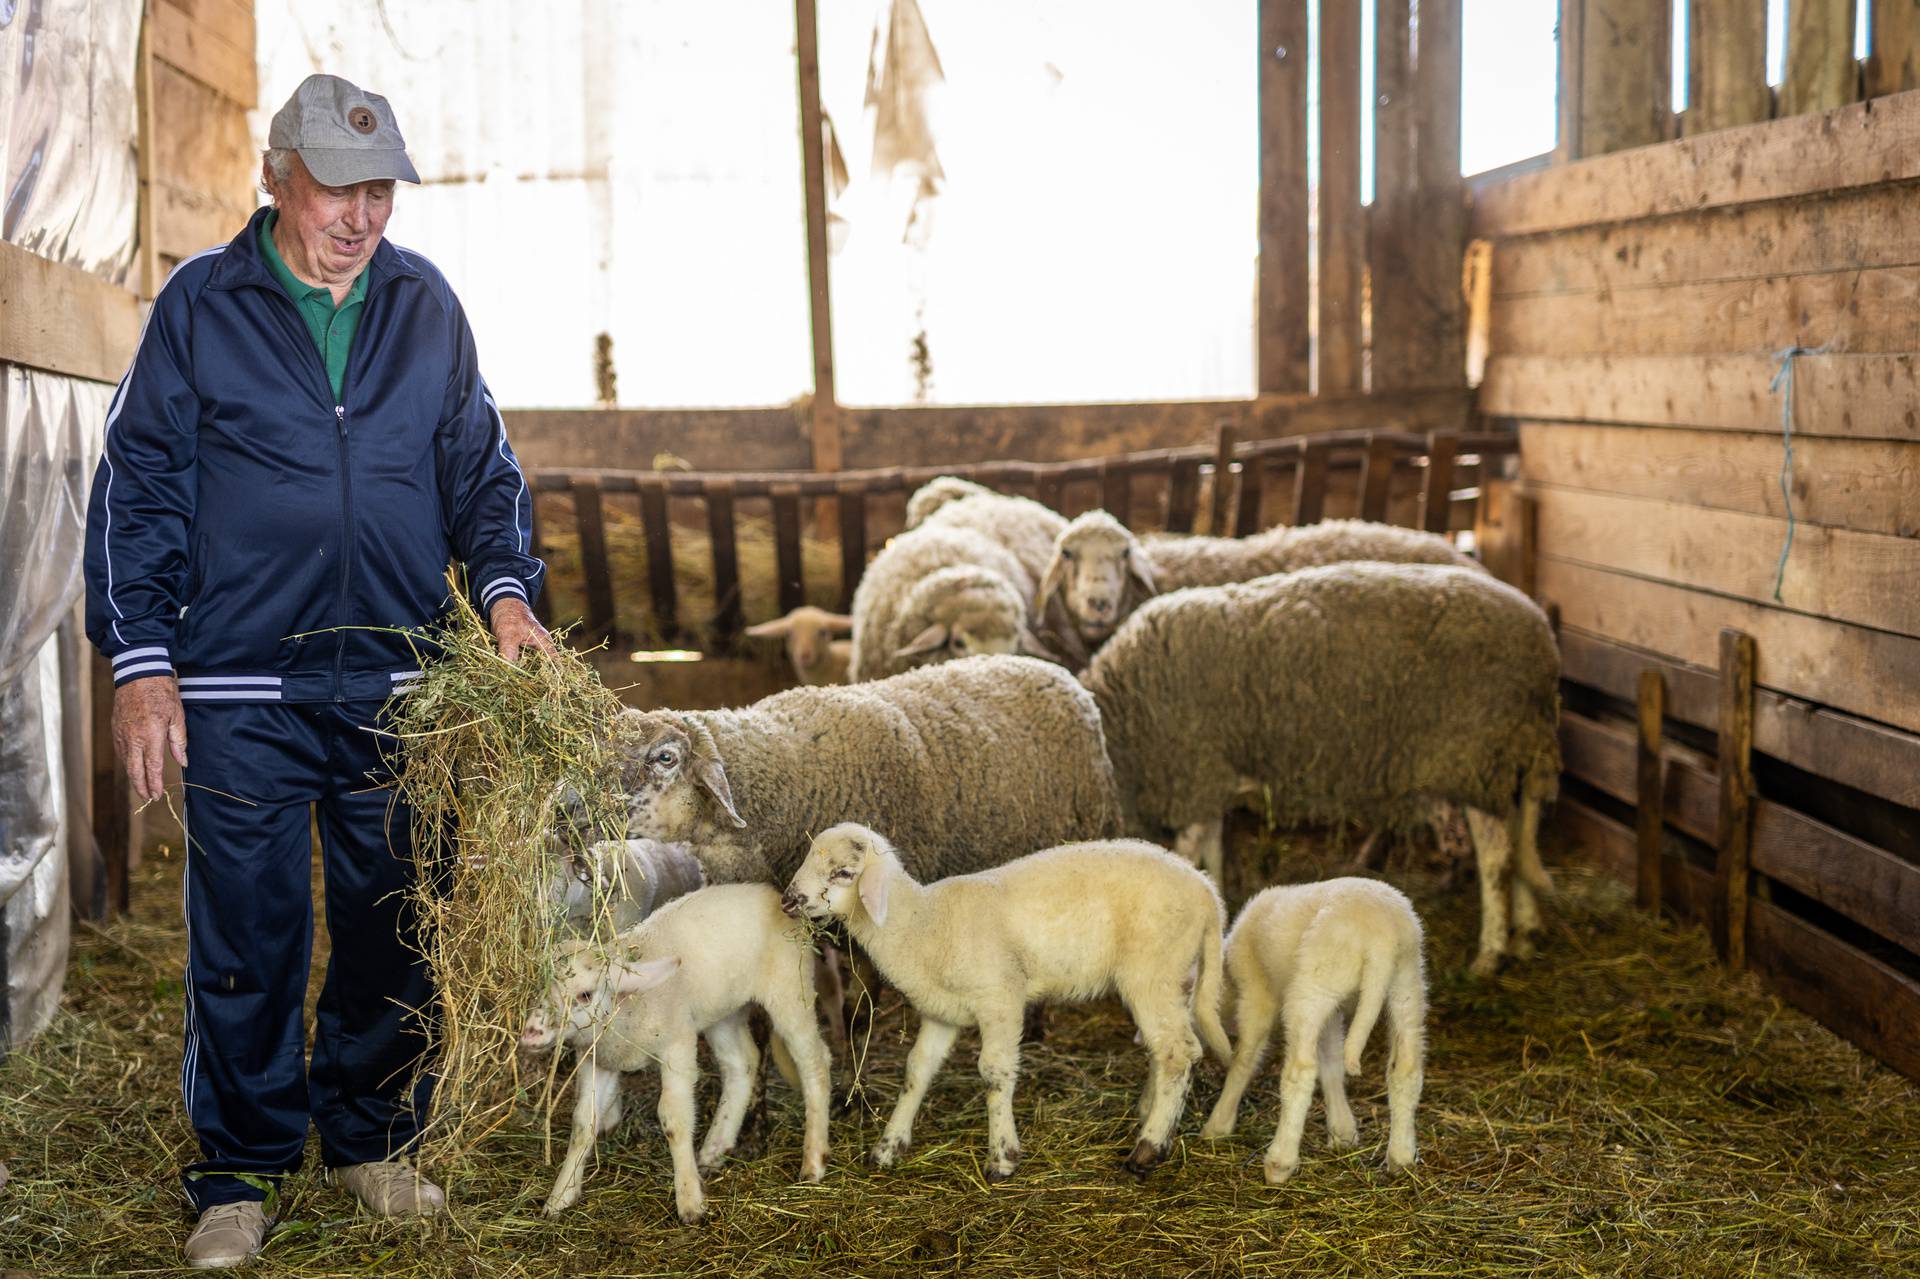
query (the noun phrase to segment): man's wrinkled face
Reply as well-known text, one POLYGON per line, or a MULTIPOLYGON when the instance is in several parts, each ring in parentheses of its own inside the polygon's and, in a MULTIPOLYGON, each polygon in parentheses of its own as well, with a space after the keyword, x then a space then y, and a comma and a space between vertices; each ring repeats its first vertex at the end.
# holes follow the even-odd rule
POLYGON ((364 268, 380 242, 393 208, 395 183, 391 180, 366 181, 345 187, 326 187, 316 181, 295 152, 285 181, 271 181, 280 218, 275 237, 295 244, 296 274, 316 274, 318 282, 330 285, 350 282, 364 268))

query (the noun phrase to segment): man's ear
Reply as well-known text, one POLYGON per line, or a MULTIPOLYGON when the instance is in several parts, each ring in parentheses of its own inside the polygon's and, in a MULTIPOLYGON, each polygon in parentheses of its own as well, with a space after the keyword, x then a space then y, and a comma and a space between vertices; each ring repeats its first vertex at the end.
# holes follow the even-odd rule
POLYGON ((948 627, 937 623, 924 630, 905 646, 895 650, 893 657, 902 658, 921 655, 936 651, 945 646, 949 637, 948 627))
POLYGON ((661 985, 681 967, 681 959, 675 956, 637 962, 616 962, 609 970, 615 994, 619 996, 637 995, 661 985))
POLYGON ((857 883, 858 894, 861 902, 876 927, 884 927, 888 906, 889 880, 884 857, 874 856, 860 873, 857 883))
POLYGON ((737 828, 744 828, 749 824, 737 811, 732 798, 729 783, 722 765, 719 760, 708 757, 698 757, 694 764, 694 777, 717 801, 737 828))

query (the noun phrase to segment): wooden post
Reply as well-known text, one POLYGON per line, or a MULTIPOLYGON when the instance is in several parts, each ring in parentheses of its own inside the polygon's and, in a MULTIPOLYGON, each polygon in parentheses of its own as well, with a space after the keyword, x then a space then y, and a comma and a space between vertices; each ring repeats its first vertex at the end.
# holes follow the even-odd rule
POLYGON ((1583 158, 1666 140, 1671 116, 1671 0, 1563 0, 1560 11, 1563 75, 1570 59, 1579 60, 1571 85, 1563 79, 1560 109, 1563 127, 1570 113, 1577 115, 1571 158, 1583 158))
POLYGON ((1415 135, 1417 122, 1414 106, 1409 0, 1377 0, 1375 35, 1375 99, 1371 106, 1375 126, 1374 199, 1366 227, 1371 343, 1368 386, 1373 392, 1410 386, 1410 372, 1418 364, 1419 314, 1409 275, 1416 227, 1411 216, 1416 173, 1415 135))
POLYGON ((1771 95, 1766 77, 1766 6, 1753 0, 1690 0, 1687 130, 1689 135, 1768 119, 1771 112, 1771 95))
POLYGON ((1223 420, 1216 426, 1216 442, 1209 533, 1214 536, 1226 536, 1230 534, 1228 518, 1233 481, 1232 469, 1235 452, 1235 431, 1231 422, 1223 420))
POLYGON ((1361 498, 1360 519, 1379 522, 1384 519, 1388 504, 1391 482, 1397 451, 1392 441, 1388 437, 1369 433, 1360 481, 1361 498))
MULTIPOLYGON (((827 228, 824 119, 821 106, 815 0, 795 0, 797 65, 803 169, 813 376, 810 422, 812 469, 827 472, 843 469, 843 457, 833 359, 827 228)), ((831 527, 832 515, 823 501, 818 512, 823 529, 831 527)))
POLYGON ((61 697, 60 714, 61 752, 64 786, 63 805, 65 815, 72 907, 80 917, 90 919, 104 919, 107 903, 104 865, 95 839, 90 774, 92 763, 92 648, 84 635, 84 605, 76 605, 56 630, 61 697))
POLYGON ((664 645, 676 644, 681 632, 677 614, 677 595, 671 545, 671 530, 665 480, 643 478, 638 485, 643 534, 646 547, 651 608, 659 642, 664 645))
POLYGON ((1103 461, 1100 465, 1102 501, 1103 508, 1123 525, 1131 526, 1131 472, 1125 458, 1110 458, 1103 461))
MULTIPOLYGON (((538 489, 534 489, 529 495, 529 541, 530 553, 544 564, 546 560, 538 489)), ((552 626, 551 584, 550 579, 544 582, 531 608, 535 616, 543 625, 552 626)))
POLYGON ((1065 514, 1064 487, 1064 478, 1058 470, 1049 468, 1040 472, 1036 482, 1036 500, 1058 513, 1065 514))
POLYGON ((574 475, 570 484, 575 511, 585 589, 587 638, 614 640, 617 627, 613 589, 606 544, 601 491, 597 478, 589 475, 574 475))
POLYGON ((844 613, 851 611, 854 593, 863 574, 866 562, 866 516, 865 493, 857 481, 841 481, 838 486, 838 512, 841 555, 841 587, 840 610, 844 613))
POLYGON ((1193 528, 1196 511, 1200 463, 1196 460, 1175 462, 1170 476, 1166 523, 1167 531, 1175 533, 1190 533, 1193 528))
POLYGON ((1753 637, 1730 628, 1720 631, 1720 699, 1718 745, 1719 809, 1719 844, 1716 865, 1716 895, 1712 929, 1717 950, 1728 967, 1738 972, 1745 967, 1751 847, 1753 691, 1756 655, 1753 637))
POLYGON ((1308 27, 1306 5, 1298 0, 1258 0, 1258 66, 1259 137, 1257 387, 1261 393, 1306 392, 1310 381, 1307 138, 1308 27))
POLYGON ((1418 357, 1408 371, 1409 384, 1432 387, 1465 386, 1465 307, 1463 265, 1466 242, 1465 187, 1461 176, 1462 44, 1461 0, 1421 0, 1415 70, 1417 190, 1414 221, 1417 231, 1409 247, 1412 270, 1400 287, 1412 287, 1419 311, 1418 340, 1411 354, 1418 357))
POLYGON ((1303 443, 1297 474, 1291 523, 1296 527, 1317 522, 1323 519, 1330 447, 1323 439, 1303 443))
POLYGON ((1585 0, 1559 0, 1558 21, 1559 68, 1556 105, 1557 121, 1557 138, 1554 156, 1555 163, 1567 163, 1582 157, 1583 87, 1583 45, 1585 0))
POLYGON ((734 480, 722 477, 706 480, 704 495, 707 511, 713 565, 714 613, 713 625, 716 647, 729 650, 737 640, 743 624, 742 607, 734 513, 734 480))
POLYGON ((92 748, 91 752, 94 831, 105 865, 107 912, 124 913, 130 908, 130 874, 135 826, 132 789, 115 751, 112 732, 113 688, 111 665, 96 653, 90 663, 92 748))
POLYGON ((1665 690, 1664 678, 1659 670, 1648 666, 1640 672, 1638 686, 1638 736, 1636 782, 1637 820, 1636 901, 1640 908, 1658 914, 1663 906, 1662 859, 1664 820, 1664 782, 1662 748, 1665 690))
POLYGON ((1451 496, 1458 442, 1457 433, 1437 431, 1429 433, 1426 471, 1424 475, 1419 519, 1421 529, 1446 536, 1450 530, 1451 496))
POLYGON ((1319 34, 1319 115, 1317 255, 1318 279, 1315 391, 1319 394, 1358 391, 1362 383, 1362 273, 1365 251, 1360 194, 1360 0, 1321 0, 1319 34))
POLYGON ((1856 12, 1854 0, 1795 0, 1789 5, 1785 79, 1780 90, 1780 115, 1785 116, 1833 109, 1857 100, 1860 84, 1858 66, 1853 55, 1856 12))
POLYGON ((157 225, 157 195, 154 176, 157 156, 153 78, 151 67, 151 19, 148 5, 143 5, 135 68, 135 90, 137 102, 137 140, 136 167, 138 188, 137 255, 132 283, 143 299, 153 298, 162 284, 159 265, 157 225))
POLYGON ((783 614, 805 604, 804 559, 800 528, 799 486, 793 482, 773 485, 772 503, 778 585, 778 603, 783 614))
POLYGON ((1920 88, 1920 5, 1911 0, 1871 0, 1871 52, 1867 63, 1865 92, 1870 97, 1920 88))
POLYGON ((1234 537, 1245 537, 1259 531, 1264 482, 1264 460, 1257 455, 1251 454, 1242 461, 1233 530, 1234 537))

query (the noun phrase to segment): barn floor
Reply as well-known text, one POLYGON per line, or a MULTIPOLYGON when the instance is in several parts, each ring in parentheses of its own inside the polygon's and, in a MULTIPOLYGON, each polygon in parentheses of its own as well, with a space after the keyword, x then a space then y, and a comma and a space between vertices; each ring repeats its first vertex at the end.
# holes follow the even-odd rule
MULTIPOLYGON (((795 1186, 797 1103, 776 1085, 760 1147, 712 1181, 710 1224, 691 1231, 672 1221, 667 1158, 653 1130, 651 1097, 635 1095, 579 1206, 557 1225, 538 1214, 550 1174, 533 1120, 501 1137, 487 1163, 456 1182, 457 1215, 440 1225, 397 1225, 357 1216, 344 1190, 299 1177, 260 1275, 730 1274, 1225 1275, 1920 1275, 1920 1091, 1758 989, 1720 974, 1701 932, 1654 924, 1630 911, 1622 888, 1579 867, 1562 867, 1549 952, 1487 984, 1461 976, 1477 911, 1471 890, 1440 896, 1420 873, 1402 875, 1429 919, 1433 999, 1419 1166, 1406 1178, 1383 1176, 1380 1038, 1353 1093, 1365 1146, 1341 1158, 1328 1155, 1316 1106, 1300 1175, 1279 1190, 1262 1183, 1257 1162, 1276 1116, 1273 1078, 1256 1087, 1236 1138, 1211 1149, 1193 1135, 1219 1084, 1218 1067, 1206 1067, 1172 1160, 1142 1187, 1118 1170, 1142 1066, 1128 1026, 1111 1006, 1056 1010, 1047 1043, 1030 1050, 1016 1105, 1028 1158, 1014 1181, 990 1188, 981 1180, 982 1091, 961 1050, 933 1090, 907 1165, 882 1176, 856 1162, 880 1126, 870 1113, 835 1120, 835 1156, 824 1186, 795 1186)), ((181 1008, 177 865, 156 857, 138 879, 132 918, 77 935, 65 1010, 43 1039, 0 1068, 0 1154, 13 1178, 0 1193, 0 1270, 66 1274, 149 1273, 174 1267, 189 1226, 173 1171, 191 1147, 176 1093, 181 1008)), ((909 1020, 884 1000, 871 1050, 878 1098, 890 1102, 899 1080, 909 1020)), ((1339 873, 1344 857, 1299 844, 1278 854, 1279 872, 1297 878, 1339 873)))

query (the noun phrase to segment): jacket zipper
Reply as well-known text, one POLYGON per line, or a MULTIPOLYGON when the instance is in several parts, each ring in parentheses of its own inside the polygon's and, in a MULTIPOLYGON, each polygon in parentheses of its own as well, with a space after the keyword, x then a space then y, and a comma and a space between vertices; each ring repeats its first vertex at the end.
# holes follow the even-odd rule
POLYGON ((342 501, 342 529, 340 583, 336 615, 342 628, 334 666, 334 702, 344 701, 343 676, 344 657, 348 634, 345 629, 354 556, 353 541, 354 526, 349 468, 348 433, 344 404, 336 403, 334 408, 339 456, 339 473, 342 501))

